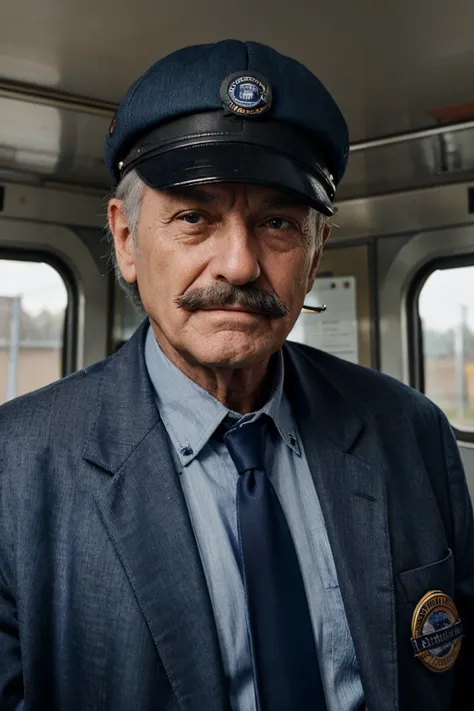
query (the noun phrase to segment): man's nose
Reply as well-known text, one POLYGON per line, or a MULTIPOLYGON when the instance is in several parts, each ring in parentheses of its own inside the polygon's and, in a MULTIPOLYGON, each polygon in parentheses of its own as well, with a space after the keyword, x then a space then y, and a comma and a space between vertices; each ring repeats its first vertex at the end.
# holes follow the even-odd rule
POLYGON ((217 280, 225 280, 231 284, 241 286, 256 280, 260 274, 260 267, 258 259, 258 241, 247 225, 242 222, 234 223, 227 227, 216 237, 215 254, 211 265, 212 277, 217 280))

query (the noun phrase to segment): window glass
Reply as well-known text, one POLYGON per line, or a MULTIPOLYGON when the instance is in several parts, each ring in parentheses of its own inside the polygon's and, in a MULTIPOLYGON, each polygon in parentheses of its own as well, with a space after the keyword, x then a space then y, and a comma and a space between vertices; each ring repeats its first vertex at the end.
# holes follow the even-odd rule
POLYGON ((474 266, 438 269, 429 276, 420 292, 418 305, 422 326, 423 358, 425 394, 443 410, 451 422, 457 429, 474 432, 474 266))
POLYGON ((61 377, 64 322, 68 299, 67 289, 61 276, 51 265, 42 262, 15 261, 0 258, 0 403, 45 385, 61 377))

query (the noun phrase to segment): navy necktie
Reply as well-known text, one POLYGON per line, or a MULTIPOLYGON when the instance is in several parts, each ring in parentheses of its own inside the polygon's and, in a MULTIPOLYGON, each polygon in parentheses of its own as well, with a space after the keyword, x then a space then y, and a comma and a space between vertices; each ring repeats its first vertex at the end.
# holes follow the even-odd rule
POLYGON ((269 422, 265 416, 256 421, 228 431, 223 438, 239 473, 237 488, 237 516, 251 638, 251 643, 259 711, 327 711, 325 702, 310 615, 302 577, 296 552, 288 525, 275 491, 265 471, 264 455, 269 422))

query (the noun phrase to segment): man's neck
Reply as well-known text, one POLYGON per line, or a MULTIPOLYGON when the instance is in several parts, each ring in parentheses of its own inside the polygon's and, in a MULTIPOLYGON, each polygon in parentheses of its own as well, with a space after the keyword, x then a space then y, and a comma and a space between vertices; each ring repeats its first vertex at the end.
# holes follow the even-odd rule
POLYGON ((228 367, 216 368, 207 366, 188 359, 185 355, 176 350, 162 334, 153 328, 157 343, 168 359, 189 378, 229 409, 244 415, 259 409, 264 405, 268 398, 271 384, 271 369, 269 366, 270 356, 247 367, 237 368, 228 367))

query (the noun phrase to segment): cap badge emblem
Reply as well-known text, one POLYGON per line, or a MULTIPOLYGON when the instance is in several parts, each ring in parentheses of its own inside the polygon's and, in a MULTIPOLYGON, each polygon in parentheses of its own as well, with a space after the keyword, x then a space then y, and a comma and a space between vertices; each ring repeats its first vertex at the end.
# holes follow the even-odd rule
POLYGON ((461 621, 454 603, 450 597, 439 590, 429 592, 420 600, 415 609, 412 620, 412 644, 415 655, 430 670, 436 672, 445 672, 453 666, 458 656, 461 647, 463 634, 461 621))
POLYGON ((263 77, 253 72, 237 72, 226 78, 222 83, 220 95, 225 108, 229 112, 246 117, 257 116, 268 111, 271 105, 272 95, 271 88, 267 80, 263 77))

